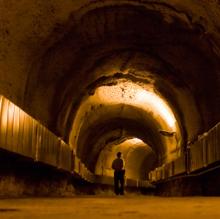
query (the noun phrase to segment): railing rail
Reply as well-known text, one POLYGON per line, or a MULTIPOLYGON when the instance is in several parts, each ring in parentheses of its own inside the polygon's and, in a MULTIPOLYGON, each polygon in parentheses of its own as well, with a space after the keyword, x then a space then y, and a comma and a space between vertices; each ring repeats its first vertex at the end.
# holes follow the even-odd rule
MULTIPOLYGON (((8 151, 13 152, 32 159, 36 162, 41 162, 45 164, 53 166, 60 170, 66 171, 72 174, 76 174, 86 181, 93 183, 102 183, 109 184, 113 185, 113 181, 112 177, 102 176, 97 176, 93 174, 77 156, 73 151, 71 147, 45 127, 38 121, 29 115, 21 109, 6 98, 0 95, 0 148, 8 151)), ((128 179, 127 186, 132 186, 136 183, 136 187, 144 187, 148 186, 149 182, 143 180, 134 182, 128 179)))
POLYGON ((149 173, 149 180, 152 182, 156 182, 176 176, 181 174, 190 175, 197 171, 201 171, 205 168, 213 168, 212 165, 220 161, 220 122, 219 122, 207 132, 202 135, 198 136, 198 140, 191 144, 187 145, 187 152, 180 157, 178 159, 157 168, 149 173))

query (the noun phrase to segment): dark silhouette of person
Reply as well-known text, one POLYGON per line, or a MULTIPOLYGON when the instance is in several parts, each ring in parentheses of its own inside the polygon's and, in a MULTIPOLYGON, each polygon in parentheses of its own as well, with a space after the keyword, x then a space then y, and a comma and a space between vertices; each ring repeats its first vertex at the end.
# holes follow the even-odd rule
POLYGON ((124 195, 124 181, 125 169, 122 167, 124 167, 124 163, 122 159, 121 158, 121 152, 119 152, 117 153, 117 157, 112 163, 112 169, 114 169, 114 186, 115 194, 118 195, 124 195))

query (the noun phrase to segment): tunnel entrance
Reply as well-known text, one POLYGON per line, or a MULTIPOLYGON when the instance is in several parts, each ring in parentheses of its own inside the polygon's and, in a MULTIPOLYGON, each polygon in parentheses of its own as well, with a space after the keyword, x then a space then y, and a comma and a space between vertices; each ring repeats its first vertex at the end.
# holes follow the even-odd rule
POLYGON ((0 90, 2 95, 19 106, 19 110, 14 110, 11 103, 4 101, 0 113, 0 147, 31 157, 36 161, 46 162, 70 173, 75 170, 80 177, 86 176, 88 181, 96 174, 111 176, 109 164, 115 152, 123 150, 128 169, 128 176, 135 179, 149 179, 153 182, 161 182, 174 176, 187 175, 219 163, 219 128, 217 124, 220 120, 219 108, 220 98, 220 64, 219 1, 204 0, 199 3, 192 1, 161 0, 161 1, 120 0, 36 1, 4 1, 0 3, 1 13, 0 42, 0 90), (31 117, 23 117, 22 110, 31 117))
POLYGON ((181 127, 178 123, 174 113, 169 105, 153 87, 149 84, 139 83, 135 83, 125 78, 121 78, 113 81, 109 84, 99 85, 93 92, 83 99, 76 114, 73 124, 69 142, 76 152, 79 157, 92 172, 101 175, 112 176, 113 172, 110 163, 114 158, 117 151, 121 150, 127 164, 127 176, 134 179, 147 179, 150 170, 178 158, 183 151, 181 143, 182 139, 181 127), (171 133, 175 133, 175 137, 171 135, 169 137, 161 135, 161 130, 171 133))
POLYGON ((113 160, 116 156, 117 152, 122 152, 123 157, 125 165, 126 173, 126 177, 129 179, 133 179, 137 180, 139 179, 144 180, 148 180, 148 173, 152 170, 157 167, 157 158, 156 153, 152 150, 153 149, 141 140, 137 138, 129 138, 131 139, 126 139, 119 141, 115 141, 105 146, 100 153, 97 161, 95 170, 95 174, 100 175, 113 176, 113 172, 111 166, 113 160))

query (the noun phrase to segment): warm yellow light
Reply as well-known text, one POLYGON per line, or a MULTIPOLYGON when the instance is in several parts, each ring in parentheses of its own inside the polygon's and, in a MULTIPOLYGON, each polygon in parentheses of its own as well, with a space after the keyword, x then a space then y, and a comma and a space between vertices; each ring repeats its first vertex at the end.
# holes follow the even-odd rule
MULTIPOLYGON (((120 81, 115 85, 98 87, 95 91, 94 95, 89 96, 81 105, 79 109, 75 118, 70 136, 70 140, 72 148, 76 148, 79 134, 81 127, 85 121, 91 123, 95 122, 99 117, 104 116, 102 117, 108 116, 111 118, 115 116, 121 116, 125 118, 129 117, 130 118, 134 117, 134 119, 143 119, 143 122, 150 122, 149 117, 151 117, 151 121, 155 123, 155 127, 158 127, 158 135, 160 130, 165 130, 169 132, 175 132, 176 136, 180 136, 180 129, 177 122, 172 110, 166 101, 156 92, 152 86, 142 85, 128 81, 120 81), (93 105, 97 110, 89 111, 93 105), (90 112, 92 116, 88 116, 88 112, 90 112), (125 105, 125 108, 121 107, 121 106, 125 105), (115 106, 117 107, 110 107, 115 106)), ((167 138, 160 136, 164 142, 166 146, 167 153, 177 150, 177 143, 176 138, 167 138)), ((141 140, 135 139, 136 143, 132 143, 132 145, 137 144, 141 140)))
POLYGON ((144 143, 143 144, 145 143, 140 139, 138 138, 133 138, 128 140, 125 142, 129 142, 128 143, 133 145, 138 144, 144 143))
POLYGON ((170 128, 175 131, 175 126, 176 120, 174 116, 172 111, 166 102, 158 95, 152 91, 145 90, 144 88, 137 84, 130 82, 120 82, 122 83, 112 86, 102 86, 98 88, 97 89, 95 95, 97 101, 102 102, 108 104, 117 104, 122 103, 138 107, 147 110, 145 111, 150 111, 156 116, 158 116, 162 118, 168 126, 170 128))
POLYGON ((144 104, 148 104, 152 106, 152 108, 156 109, 161 117, 166 121, 170 128, 174 128, 176 120, 172 112, 169 107, 165 102, 164 100, 154 93, 146 91, 147 90, 139 90, 136 94, 136 98, 139 103, 139 101, 142 102, 144 104))
POLYGON ((7 99, 3 99, 1 103, 2 103, 1 106, 1 112, 2 110, 1 115, 2 115, 1 120, 1 127, 3 131, 6 131, 8 123, 8 115, 9 101, 7 99))
POLYGON ((99 175, 113 176, 112 162, 116 157, 117 152, 121 151, 122 155, 122 159, 124 160, 124 163, 126 171, 126 177, 132 179, 138 179, 139 177, 140 166, 142 165, 143 161, 146 157, 148 154, 152 153, 152 149, 145 143, 140 139, 138 138, 129 138, 131 139, 127 139, 122 142, 118 144, 114 144, 106 146, 101 152, 96 164, 95 172, 98 176, 99 175))
POLYGON ((1 116, 0 127, 2 130, 3 131, 7 132, 10 128, 14 132, 19 130, 19 123, 23 118, 25 114, 20 108, 11 102, 7 99, 0 96, 0 102, 1 116), (19 114, 20 111, 20 116, 19 114))
POLYGON ((14 117, 15 105, 13 103, 9 102, 8 105, 8 120, 11 124, 13 121, 14 117))

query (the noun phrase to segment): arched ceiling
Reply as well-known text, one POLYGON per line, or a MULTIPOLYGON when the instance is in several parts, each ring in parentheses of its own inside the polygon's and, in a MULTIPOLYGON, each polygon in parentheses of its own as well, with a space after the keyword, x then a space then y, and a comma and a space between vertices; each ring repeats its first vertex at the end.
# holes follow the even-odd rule
MULTIPOLYGON (((0 2, 0 92, 40 121, 59 136, 68 141, 77 111, 87 98, 93 95, 98 87, 114 85, 120 80, 125 80, 138 84, 143 84, 149 87, 163 98, 171 109, 177 121, 184 145, 187 141, 192 141, 198 134, 208 129, 219 121, 220 85, 220 24, 219 20, 220 8, 218 1, 210 0, 203 0, 199 2, 191 0, 154 0, 150 1, 128 0, 89 0, 69 1, 51 0, 47 1, 31 0, 12 1, 4 0, 0 2)), ((91 126, 82 125, 82 131, 76 144, 85 145, 95 134, 94 130, 102 132, 102 136, 96 136, 96 140, 101 142, 119 135, 121 129, 127 134, 121 137, 139 137, 144 140, 150 145, 157 145, 161 143, 164 147, 160 151, 166 151, 169 140, 164 140, 157 132, 160 122, 149 114, 138 119, 135 115, 133 119, 126 114, 138 115, 144 113, 134 106, 126 106, 125 115, 116 116, 121 109, 120 104, 113 107, 111 111, 117 113, 109 113, 105 120, 97 110, 97 118, 91 126), (143 134, 145 130, 149 130, 149 136, 143 134), (121 127, 119 122, 125 122, 125 126, 121 127), (136 131, 138 126, 140 133, 136 131)), ((90 162, 94 166, 101 149, 97 147, 90 162)), ((80 151, 82 159, 86 159, 87 151, 80 151)), ((91 145, 97 144, 91 141, 91 145)))
POLYGON ((110 139, 116 140, 134 136, 138 137, 144 141, 157 153, 160 158, 159 161, 161 163, 170 161, 174 157, 178 157, 173 155, 181 150, 179 144, 177 147, 177 141, 182 138, 182 131, 172 110, 166 102, 156 92, 152 87, 148 87, 149 84, 142 86, 130 81, 127 79, 118 79, 105 86, 100 86, 82 102, 76 114, 71 131, 69 142, 74 149, 85 164, 93 170, 98 156, 100 152, 108 143, 110 139), (165 138, 159 134, 160 129, 176 133, 176 138, 168 139, 165 138))

